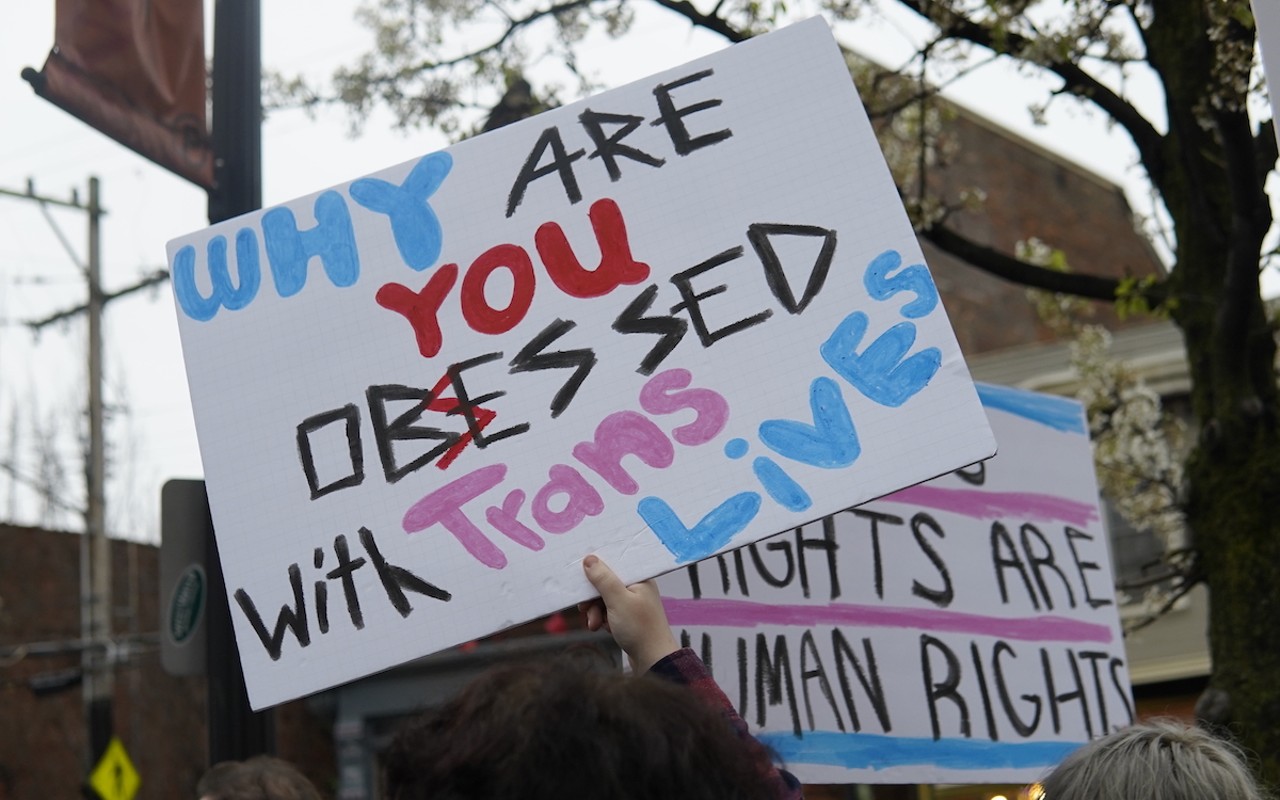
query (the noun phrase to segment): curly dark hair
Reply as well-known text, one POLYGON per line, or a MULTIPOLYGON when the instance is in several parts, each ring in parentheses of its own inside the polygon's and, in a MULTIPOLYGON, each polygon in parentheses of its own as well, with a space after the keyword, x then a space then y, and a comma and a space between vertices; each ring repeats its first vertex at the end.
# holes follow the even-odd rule
POLYGON ((398 733, 387 754, 385 773, 389 800, 562 800, 574 798, 721 800, 764 800, 772 795, 751 752, 719 712, 686 688, 651 677, 628 677, 614 671, 587 668, 581 660, 557 660, 497 667, 482 675, 444 707, 417 717, 398 733))

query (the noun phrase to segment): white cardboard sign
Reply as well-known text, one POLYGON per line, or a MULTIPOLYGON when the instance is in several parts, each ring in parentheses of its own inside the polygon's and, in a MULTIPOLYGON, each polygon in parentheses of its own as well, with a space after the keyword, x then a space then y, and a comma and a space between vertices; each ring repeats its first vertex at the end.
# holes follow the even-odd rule
POLYGON ((995 444, 938 296, 834 39, 823 22, 813 19, 652 77, 310 196, 232 220, 168 244, 180 327, 213 517, 251 702, 257 708, 323 689, 557 610, 591 596, 579 560, 597 552, 629 581, 650 577, 990 456, 995 444))
POLYGON ((710 663, 717 681, 757 732, 804 781, 814 783, 972 783, 1033 781, 1086 740, 1132 722, 1134 711, 1083 407, 1073 400, 1000 387, 978 385, 1001 449, 995 458, 664 576, 659 581, 674 629, 710 663))

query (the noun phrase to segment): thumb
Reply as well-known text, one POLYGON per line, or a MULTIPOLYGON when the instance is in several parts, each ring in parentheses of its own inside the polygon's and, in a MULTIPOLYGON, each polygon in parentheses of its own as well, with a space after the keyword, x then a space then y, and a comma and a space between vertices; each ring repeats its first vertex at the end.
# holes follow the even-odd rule
POLYGON ((586 556, 583 560, 583 566, 585 574, 588 580, 599 593, 606 606, 610 605, 627 592, 626 586, 616 574, 595 554, 586 556))

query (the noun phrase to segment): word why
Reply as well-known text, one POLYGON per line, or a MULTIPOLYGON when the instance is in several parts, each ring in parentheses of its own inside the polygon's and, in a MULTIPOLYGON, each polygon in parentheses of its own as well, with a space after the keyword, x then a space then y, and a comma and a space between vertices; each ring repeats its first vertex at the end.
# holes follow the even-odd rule
MULTIPOLYGON (((285 298, 298 294, 305 285, 310 261, 318 258, 330 282, 339 288, 356 284, 360 274, 360 256, 355 227, 346 199, 335 190, 320 193, 314 202, 315 226, 301 230, 293 211, 283 206, 270 209, 260 217, 261 237, 278 297, 285 298)), ((442 227, 428 200, 441 185, 452 167, 452 157, 443 150, 420 159, 400 186, 375 178, 362 178, 350 184, 351 199, 364 208, 386 216, 401 259, 410 268, 421 271, 432 265, 439 257, 443 239, 442 227)), ((262 281, 258 231, 243 225, 235 234, 236 281, 231 280, 227 238, 219 233, 206 242, 207 295, 200 290, 196 274, 196 249, 189 244, 176 251, 171 268, 175 296, 182 312, 190 318, 204 323, 214 318, 220 308, 233 311, 245 308, 256 298, 262 281)))

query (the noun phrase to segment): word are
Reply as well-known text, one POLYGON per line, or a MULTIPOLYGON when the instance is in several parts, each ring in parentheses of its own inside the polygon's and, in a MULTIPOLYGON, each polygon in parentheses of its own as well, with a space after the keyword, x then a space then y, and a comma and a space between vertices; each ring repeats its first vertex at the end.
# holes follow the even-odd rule
MULTIPOLYGON (((672 92, 714 76, 714 70, 706 69, 654 87, 653 91, 659 114, 648 124, 664 129, 676 154, 683 157, 703 148, 724 142, 733 136, 732 130, 725 128, 697 134, 690 131, 684 118, 721 106, 722 100, 714 98, 700 100, 678 107, 672 92)), ((566 197, 572 204, 583 200, 573 163, 587 155, 585 148, 569 152, 558 127, 552 126, 544 130, 529 153, 508 195, 506 217, 511 217, 522 202, 529 186, 536 180, 553 175, 558 177, 566 197), (549 154, 550 162, 543 164, 549 154)), ((663 166, 667 160, 623 142, 644 123, 644 116, 599 112, 588 108, 579 115, 579 122, 595 147, 588 159, 599 159, 611 181, 616 182, 621 178, 620 158, 655 168, 663 166)))
MULTIPOLYGON (((328 190, 317 195, 313 208, 316 225, 301 230, 293 211, 284 205, 267 210, 260 218, 261 235, 277 296, 285 298, 298 294, 305 285, 311 260, 318 259, 331 283, 339 288, 353 286, 360 276, 360 254, 354 222, 345 197, 337 191, 328 190)), ((443 150, 420 159, 400 186, 375 178, 362 178, 350 184, 350 198, 362 207, 387 217, 401 260, 412 269, 423 270, 435 263, 441 251, 443 236, 441 225, 428 200, 442 184, 452 167, 452 157, 443 150)), ((219 233, 206 242, 205 266, 209 288, 207 294, 201 291, 196 272, 197 252, 192 245, 183 246, 175 253, 171 267, 175 297, 183 314, 202 323, 213 319, 221 307, 233 311, 245 308, 256 298, 262 281, 258 229, 245 225, 235 232, 236 280, 231 279, 227 237, 219 233)))
POLYGON ((367 556, 352 556, 346 534, 335 536, 333 547, 336 566, 325 572, 326 551, 319 547, 314 548, 312 563, 316 572, 309 603, 303 584, 302 571, 298 563, 291 564, 286 571, 294 603, 281 606, 273 629, 269 631, 251 596, 241 587, 234 592, 234 597, 273 662, 281 658, 286 635, 290 633, 300 647, 307 648, 312 640, 308 609, 314 609, 318 634, 327 634, 330 629, 329 602, 329 584, 336 581, 341 588, 347 614, 353 628, 360 631, 366 627, 355 572, 367 566, 372 566, 387 600, 403 619, 414 611, 405 591, 416 593, 441 602, 450 602, 451 593, 423 579, 406 569, 390 563, 383 557, 370 530, 361 527, 357 537, 367 556))

